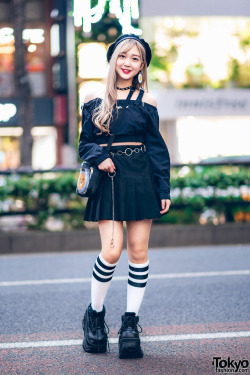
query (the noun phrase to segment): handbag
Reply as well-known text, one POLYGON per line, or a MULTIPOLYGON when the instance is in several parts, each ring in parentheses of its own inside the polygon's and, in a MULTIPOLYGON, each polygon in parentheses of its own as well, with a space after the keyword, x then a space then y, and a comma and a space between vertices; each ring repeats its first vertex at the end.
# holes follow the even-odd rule
MULTIPOLYGON (((90 197, 94 195, 97 190, 100 183, 102 179, 105 175, 105 171, 100 170, 97 166, 86 161, 83 161, 81 165, 80 170, 79 176, 76 189, 76 194, 82 197, 90 197)), ((124 104, 121 112, 118 116, 114 123, 114 127, 112 135, 109 140, 108 144, 105 151, 109 153, 112 144, 123 116, 126 108, 130 100, 135 89, 136 88, 132 87, 124 104)))

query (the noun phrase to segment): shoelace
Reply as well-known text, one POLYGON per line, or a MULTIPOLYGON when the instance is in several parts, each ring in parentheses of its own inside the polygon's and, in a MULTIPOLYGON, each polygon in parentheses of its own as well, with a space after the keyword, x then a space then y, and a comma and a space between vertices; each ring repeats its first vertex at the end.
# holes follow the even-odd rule
MULTIPOLYGON (((97 330, 99 328, 104 328, 104 332, 108 335, 110 331, 108 326, 103 317, 94 317, 96 318, 92 318, 92 325, 95 330, 97 330)), ((110 350, 109 339, 107 339, 108 349, 110 353, 110 350)), ((99 344, 98 345, 99 347, 99 344)))
POLYGON ((109 332, 109 328, 105 321, 103 317, 94 317, 96 318, 92 318, 92 323, 93 327, 95 330, 99 328, 104 328, 104 331, 107 335, 109 332))
POLYGON ((139 323, 135 323, 135 321, 133 317, 128 316, 128 317, 125 318, 125 321, 123 325, 122 323, 122 327, 119 329, 118 333, 119 335, 122 330, 127 328, 130 327, 133 329, 136 329, 137 325, 140 329, 141 330, 137 332, 141 333, 143 330, 139 323))

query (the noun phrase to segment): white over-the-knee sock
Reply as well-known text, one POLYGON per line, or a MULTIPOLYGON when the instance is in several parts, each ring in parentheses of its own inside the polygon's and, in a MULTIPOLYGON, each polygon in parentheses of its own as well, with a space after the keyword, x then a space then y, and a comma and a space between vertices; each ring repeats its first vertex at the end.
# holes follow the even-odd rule
POLYGON ((149 269, 149 259, 146 263, 140 264, 136 264, 129 261, 129 272, 127 288, 127 312, 135 312, 137 316, 143 299, 143 298, 147 282, 149 269))
POLYGON ((100 253, 94 265, 92 277, 91 288, 91 303, 92 309, 98 312, 102 311, 105 297, 110 285, 115 268, 118 262, 114 264, 110 264, 106 261, 104 259, 100 253))

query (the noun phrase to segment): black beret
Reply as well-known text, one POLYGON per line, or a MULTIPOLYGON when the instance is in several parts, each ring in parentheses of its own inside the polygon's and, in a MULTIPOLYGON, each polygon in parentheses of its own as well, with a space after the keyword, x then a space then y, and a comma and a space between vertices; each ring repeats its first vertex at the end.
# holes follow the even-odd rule
POLYGON ((137 35, 131 33, 129 34, 125 34, 118 37, 116 41, 109 46, 107 53, 107 61, 109 62, 113 53, 115 49, 119 43, 126 39, 134 39, 141 43, 145 49, 146 53, 146 58, 147 66, 149 66, 151 59, 152 55, 150 47, 148 43, 143 39, 138 37, 137 35))

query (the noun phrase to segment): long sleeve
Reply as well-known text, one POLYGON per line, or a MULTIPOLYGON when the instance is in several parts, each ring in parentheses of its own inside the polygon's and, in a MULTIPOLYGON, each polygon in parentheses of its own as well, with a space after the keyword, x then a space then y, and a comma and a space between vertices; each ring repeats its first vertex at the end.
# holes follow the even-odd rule
POLYGON ((159 118, 158 111, 156 107, 152 106, 147 111, 147 125, 145 135, 145 143, 150 160, 151 160, 153 172, 156 178, 158 185, 158 192, 161 199, 170 199, 170 158, 167 146, 159 130, 159 118))
POLYGON ((80 158, 88 162, 93 163, 97 166, 106 159, 110 157, 108 153, 100 146, 94 142, 94 136, 92 118, 89 102, 87 104, 85 103, 82 110, 82 129, 80 135, 79 142, 78 151, 80 158))

